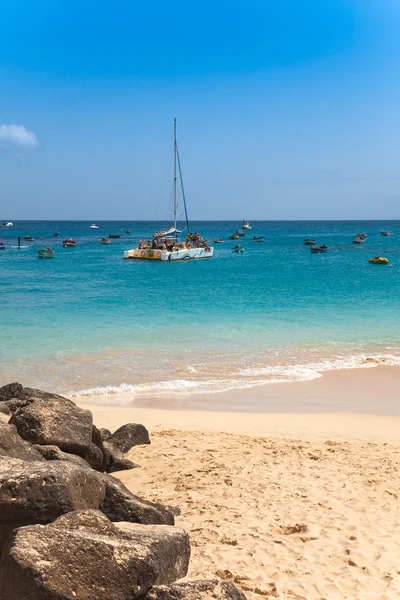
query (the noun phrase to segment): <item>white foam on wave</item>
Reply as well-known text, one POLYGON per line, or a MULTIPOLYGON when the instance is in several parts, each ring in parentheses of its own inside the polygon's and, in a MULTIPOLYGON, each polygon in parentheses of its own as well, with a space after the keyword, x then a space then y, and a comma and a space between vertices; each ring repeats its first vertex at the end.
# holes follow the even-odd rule
POLYGON ((174 379, 149 383, 128 384, 124 383, 116 386, 101 386, 70 392, 70 397, 84 401, 91 401, 109 404, 130 404, 135 397, 156 395, 181 395, 199 393, 203 394, 249 388, 270 383, 280 383, 311 380, 322 377, 324 372, 343 369, 372 368, 382 365, 391 366, 400 366, 400 356, 389 354, 377 354, 373 355, 362 354, 354 356, 343 357, 306 364, 260 366, 241 369, 232 373, 231 378, 186 379, 174 379))

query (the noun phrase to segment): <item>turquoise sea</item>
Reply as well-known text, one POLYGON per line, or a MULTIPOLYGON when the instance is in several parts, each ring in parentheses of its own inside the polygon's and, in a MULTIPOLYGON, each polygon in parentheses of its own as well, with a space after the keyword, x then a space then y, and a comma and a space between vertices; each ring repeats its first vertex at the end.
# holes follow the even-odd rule
POLYGON ((288 381, 313 378, 330 369, 370 366, 384 362, 400 365, 400 221, 393 222, 252 222, 252 230, 239 240, 245 249, 244 254, 233 254, 228 236, 241 224, 237 222, 194 222, 191 228, 210 240, 222 236, 226 242, 216 245, 213 259, 172 263, 123 260, 122 255, 140 239, 148 239, 166 224, 158 222, 98 222, 99 230, 89 229, 90 222, 56 222, 14 221, 14 227, 0 229, 6 248, 0 252, 1 318, 0 374, 2 383, 17 380, 27 384, 65 392, 72 391, 89 397, 107 394, 106 401, 113 402, 122 392, 128 401, 141 394, 188 393, 242 388, 272 381, 288 381), (329 246, 329 253, 314 256, 302 240, 309 236, 329 246), (377 255, 388 256, 391 266, 369 265, 368 258, 377 255), (40 260, 36 250, 49 246, 56 251, 54 259, 40 260), (20 250, 14 247, 18 236, 32 235, 36 240, 20 250), (119 232, 122 236, 107 246, 98 244, 101 236, 119 232), (362 231, 369 235, 364 245, 352 244, 353 235, 362 231), (77 240, 77 248, 63 249, 61 241, 68 236, 77 240), (252 235, 265 235, 265 243, 252 243, 252 235), (380 236, 381 229, 394 231, 391 237, 380 236), (52 238, 57 230, 62 237, 52 238))

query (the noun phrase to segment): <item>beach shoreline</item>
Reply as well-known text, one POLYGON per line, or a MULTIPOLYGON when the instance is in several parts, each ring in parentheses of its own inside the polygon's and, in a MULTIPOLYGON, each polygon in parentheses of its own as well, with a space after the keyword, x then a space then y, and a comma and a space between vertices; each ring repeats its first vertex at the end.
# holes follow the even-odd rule
POLYGON ((239 391, 183 398, 136 399, 133 405, 80 404, 92 411, 96 425, 114 430, 126 422, 143 423, 150 431, 151 445, 132 448, 127 456, 142 468, 115 474, 132 492, 148 500, 178 507, 181 512, 175 522, 189 533, 192 547, 189 578, 218 576, 241 587, 249 600, 272 596, 288 600, 357 599, 373 600, 380 598, 395 600, 400 592, 398 562, 400 531, 398 504, 400 445, 400 416, 396 408, 397 392, 400 371, 397 366, 329 373, 314 381, 267 385, 239 391), (245 412, 249 405, 259 410, 245 412), (209 406, 218 397, 218 406, 209 406))

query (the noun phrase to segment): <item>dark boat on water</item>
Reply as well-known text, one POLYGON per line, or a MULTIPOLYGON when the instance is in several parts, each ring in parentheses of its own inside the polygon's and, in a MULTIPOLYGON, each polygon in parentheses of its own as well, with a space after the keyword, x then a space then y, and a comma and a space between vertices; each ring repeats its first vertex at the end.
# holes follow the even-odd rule
POLYGON ((311 238, 307 238, 304 240, 304 244, 307 245, 315 245, 316 243, 317 242, 313 239, 311 238))
POLYGON ((253 242, 264 242, 265 240, 264 236, 254 236, 252 239, 253 242))
POLYGON ((59 232, 55 232, 53 235, 53 237, 60 237, 61 234, 59 232))
POLYGON ((328 250, 328 246, 324 245, 316 246, 311 247, 311 252, 314 253, 320 253, 327 252, 328 250))
POLYGON ((64 247, 75 247, 77 244, 78 243, 74 240, 70 238, 68 238, 62 242, 64 247))
POLYGON ((116 239, 120 238, 120 234, 110 234, 112 233, 108 234, 108 237, 112 239, 116 239))

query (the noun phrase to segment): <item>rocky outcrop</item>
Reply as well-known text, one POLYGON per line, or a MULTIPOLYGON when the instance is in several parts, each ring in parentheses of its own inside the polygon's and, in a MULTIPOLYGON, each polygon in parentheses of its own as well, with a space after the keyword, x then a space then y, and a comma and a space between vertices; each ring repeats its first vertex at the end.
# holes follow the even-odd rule
POLYGON ((12 398, 17 397, 21 394, 23 390, 23 386, 21 384, 14 382, 15 383, 8 384, 4 386, 0 387, 0 402, 8 401, 12 398))
POLYGON ((85 468, 65 462, 59 461, 46 462, 32 461, 28 462, 14 458, 5 457, 0 460, 0 551, 10 531, 18 526, 40 523, 44 524, 52 522, 62 514, 79 509, 90 508, 98 509, 105 499, 105 486, 100 475, 89 468, 85 468))
POLYGON ((86 460, 77 455, 66 453, 60 450, 58 446, 52 445, 33 445, 32 447, 47 461, 64 461, 72 463, 80 466, 84 468, 90 467, 86 460))
POLYGON ((101 436, 102 441, 106 441, 110 438, 112 434, 111 431, 105 428, 101 428, 98 430, 101 436))
POLYGON ((18 434, 15 426, 7 423, 0 422, 0 456, 6 456, 20 459, 26 461, 42 461, 43 459, 41 455, 32 445, 21 438, 18 434))
POLYGON ((0 413, 1 413, 10 417, 11 417, 11 411, 9 407, 5 403, 1 402, 0 403, 0 413))
POLYGON ((188 534, 182 529, 165 525, 144 525, 133 523, 119 522, 114 525, 122 532, 126 534, 133 542, 147 545, 156 559, 158 566, 158 577, 154 584, 159 584, 168 582, 171 583, 185 576, 188 570, 190 555, 190 546, 188 534))
POLYGON ((101 463, 96 462, 96 466, 86 457, 85 457, 95 469, 101 472, 107 471, 106 470, 108 462, 104 447, 103 442, 101 431, 93 424, 92 433, 92 445, 97 446, 101 453, 101 463))
POLYGON ((146 593, 156 581, 171 581, 177 574, 181 577, 186 574, 187 567, 181 563, 180 551, 184 534, 179 530, 168 537, 160 533, 162 541, 157 543, 157 534, 153 530, 154 540, 150 540, 148 534, 143 533, 143 537, 118 529, 100 513, 93 510, 68 514, 48 526, 35 525, 18 529, 12 533, 4 550, 0 565, 0 597, 9 600, 21 600, 25 598, 32 600, 70 600, 74 598, 81 600, 132 600, 146 593))
POLYGON ((104 441, 103 444, 104 455, 106 459, 106 471, 109 473, 125 470, 129 470, 135 468, 136 466, 132 461, 125 457, 120 451, 107 441, 104 441))
POLYGON ((174 525, 174 517, 172 513, 162 505, 153 503, 143 500, 131 493, 121 481, 107 474, 101 475, 105 488, 105 498, 100 508, 110 520, 116 522, 121 521, 145 524, 157 524, 174 525))
POLYGON ((169 586, 155 586, 144 596, 143 600, 214 600, 246 600, 245 594, 230 582, 215 579, 213 580, 198 580, 179 582, 169 586))
POLYGON ((150 444, 149 434, 146 428, 141 424, 129 423, 122 426, 118 429, 108 438, 108 442, 120 450, 121 452, 126 453, 135 446, 140 445, 150 444))
POLYGON ((62 398, 51 398, 47 399, 36 399, 25 406, 18 408, 9 421, 15 425, 20 436, 33 444, 48 445, 56 445, 63 451, 84 456, 88 451, 91 443, 92 433, 92 415, 89 411, 78 408, 75 404, 62 398))

